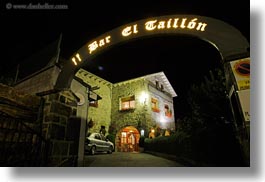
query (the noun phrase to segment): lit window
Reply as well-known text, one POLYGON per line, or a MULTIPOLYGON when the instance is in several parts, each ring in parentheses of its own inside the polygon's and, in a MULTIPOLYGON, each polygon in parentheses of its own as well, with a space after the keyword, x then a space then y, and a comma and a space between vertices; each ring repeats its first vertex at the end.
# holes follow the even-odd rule
POLYGON ((128 97, 122 98, 120 104, 120 110, 126 110, 135 109, 135 96, 130 96, 128 97))
POLYGON ((172 117, 172 111, 166 103, 164 107, 165 111, 165 116, 170 117, 172 117))
POLYGON ((160 112, 159 107, 159 103, 157 99, 155 98, 151 98, 151 107, 153 112, 160 112))
POLYGON ((90 101, 89 104, 89 106, 98 108, 98 101, 90 101))
POLYGON ((121 143, 127 143, 127 138, 126 135, 127 137, 126 132, 121 132, 121 143))

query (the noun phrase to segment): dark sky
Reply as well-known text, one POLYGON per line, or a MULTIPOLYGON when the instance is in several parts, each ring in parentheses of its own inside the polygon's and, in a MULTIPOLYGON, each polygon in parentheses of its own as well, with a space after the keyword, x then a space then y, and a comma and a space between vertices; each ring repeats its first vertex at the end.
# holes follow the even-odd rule
MULTIPOLYGON (((119 26, 138 20, 156 16, 175 14, 193 14, 215 18, 230 24, 236 28, 249 40, 250 35, 250 2, 245 0, 231 4, 230 1, 221 0, 215 1, 190 0, 186 1, 178 0, 170 0, 112 1, 114 2, 104 0, 75 2, 67 1, 34 1, 30 2, 22 0, 16 1, 9 0, 7 1, 1 1, 1 38, 2 50, 0 71, 2 75, 15 75, 12 71, 17 64, 25 63, 28 57, 57 39, 62 32, 61 56, 67 59, 77 50, 89 41, 102 34, 119 26), (64 10, 28 10, 6 9, 6 3, 17 4, 39 3, 42 4, 46 3, 50 4, 64 4, 68 5, 68 9, 64 10)), ((203 75, 207 74, 209 70, 220 65, 220 57, 218 51, 213 47, 207 43, 196 38, 179 36, 164 36, 141 39, 114 47, 96 57, 91 65, 84 68, 112 82, 116 82, 160 71, 164 71, 175 90, 178 95, 174 100, 175 107, 177 112, 184 107, 182 102, 185 102, 186 94, 190 84, 202 80, 203 75)), ((28 69, 35 64, 28 64, 28 69)))

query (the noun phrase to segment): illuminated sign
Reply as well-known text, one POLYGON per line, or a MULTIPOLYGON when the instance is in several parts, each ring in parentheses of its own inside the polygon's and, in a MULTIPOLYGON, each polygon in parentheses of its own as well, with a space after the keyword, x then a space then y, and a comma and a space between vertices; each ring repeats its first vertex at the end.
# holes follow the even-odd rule
POLYGON ((80 63, 82 60, 78 52, 74 57, 71 58, 73 59, 71 59, 74 64, 77 65, 77 59, 80 63))
MULTIPOLYGON (((91 54, 98 49, 98 48, 103 47, 107 44, 109 44, 111 41, 111 36, 107 35, 109 36, 107 36, 102 39, 92 41, 92 43, 89 43, 87 47, 88 49, 88 53, 91 54)), ((77 66, 78 65, 77 61, 81 62, 82 60, 82 59, 79 53, 76 53, 71 59, 74 64, 75 65, 77 66)))
POLYGON ((90 54, 94 51, 99 47, 101 47, 105 45, 106 44, 110 43, 110 40, 111 36, 106 36, 104 39, 96 40, 89 44, 88 46, 89 54, 90 54))
MULTIPOLYGON (((174 34, 185 35, 196 37, 214 46, 219 51, 223 62, 231 62, 231 58, 237 58, 239 54, 247 58, 249 55, 249 41, 243 36, 241 32, 234 27, 220 20, 214 18, 196 15, 187 15, 177 14, 175 15, 168 15, 139 20, 113 29, 98 37, 93 39, 78 49, 70 58, 71 61, 65 62, 56 82, 55 88, 60 89, 69 88, 73 75, 77 72, 79 68, 93 60, 95 56, 101 53, 111 47, 127 41, 133 39, 161 34, 170 36, 174 34)), ((248 74, 248 69, 247 65, 243 63, 237 67, 238 73, 245 77, 244 74, 248 74)), ((243 89, 248 88, 249 82, 245 81, 240 87, 243 89)), ((102 21, 97 23, 102 24, 102 21)))
POLYGON ((133 32, 134 34, 138 33, 137 26, 137 24, 136 24, 132 26, 127 26, 127 27, 123 29, 121 34, 123 35, 121 36, 128 36, 132 34, 133 32))
POLYGON ((141 36, 142 34, 146 34, 150 32, 156 33, 160 33, 166 30, 171 31, 185 30, 188 31, 195 31, 204 32, 206 29, 207 23, 199 21, 198 18, 190 18, 190 19, 186 17, 181 18, 179 17, 174 17, 170 18, 171 17, 162 19, 155 18, 151 20, 140 21, 131 25, 128 25, 124 27, 121 27, 107 35, 94 40, 87 44, 87 51, 86 53, 82 52, 84 54, 83 55, 79 52, 74 55, 71 59, 73 63, 76 66, 80 64, 78 63, 83 61, 82 57, 86 57, 95 53, 101 48, 108 47, 106 46, 116 42, 117 42, 123 38, 121 37, 126 37, 141 36), (115 36, 111 35, 113 34, 117 35, 115 36), (116 40, 112 39, 115 37, 116 40))
POLYGON ((195 18, 188 22, 186 18, 178 19, 180 18, 175 18, 173 19, 171 18, 165 21, 164 20, 162 21, 155 20, 149 21, 145 23, 145 28, 147 31, 151 31, 157 29, 168 29, 172 28, 175 29, 179 28, 183 29, 187 28, 188 29, 194 29, 200 31, 205 31, 205 29, 207 25, 206 23, 202 23, 202 22, 197 23, 198 18, 195 18))
POLYGON ((231 67, 236 81, 236 83, 238 90, 241 90, 250 89, 250 59, 249 57, 247 58, 241 59, 233 61, 230 62, 231 67))

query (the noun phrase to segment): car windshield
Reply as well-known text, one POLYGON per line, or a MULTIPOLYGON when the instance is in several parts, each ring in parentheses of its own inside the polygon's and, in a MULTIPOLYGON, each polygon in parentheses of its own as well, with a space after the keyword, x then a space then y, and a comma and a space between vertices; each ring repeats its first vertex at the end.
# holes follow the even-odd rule
POLYGON ((106 141, 106 137, 103 135, 99 133, 88 133, 87 137, 90 137, 102 140, 106 141))

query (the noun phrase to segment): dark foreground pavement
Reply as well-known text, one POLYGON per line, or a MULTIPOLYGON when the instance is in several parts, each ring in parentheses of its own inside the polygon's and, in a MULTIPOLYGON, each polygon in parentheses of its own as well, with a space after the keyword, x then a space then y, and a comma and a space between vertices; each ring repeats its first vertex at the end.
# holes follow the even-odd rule
POLYGON ((115 152, 111 154, 99 153, 101 154, 90 155, 86 155, 85 158, 85 162, 84 166, 87 167, 183 167, 183 165, 172 160, 170 160, 160 157, 145 153, 137 153, 131 152, 133 153, 121 152, 115 152))

